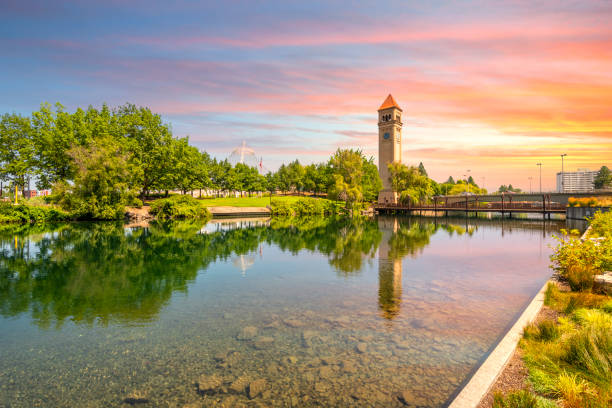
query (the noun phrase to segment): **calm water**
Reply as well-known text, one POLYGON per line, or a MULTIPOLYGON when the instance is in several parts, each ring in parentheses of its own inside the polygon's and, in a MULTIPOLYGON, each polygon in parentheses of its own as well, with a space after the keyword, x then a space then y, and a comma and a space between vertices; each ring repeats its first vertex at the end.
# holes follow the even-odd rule
POLYGON ((564 222, 467 219, 380 218, 372 220, 346 221, 326 220, 290 221, 246 221, 153 225, 147 228, 108 223, 60 225, 44 229, 0 230, 0 407, 53 406, 79 407, 154 406, 401 406, 399 393, 413 406, 444 406, 550 275, 548 259, 552 234, 565 226, 564 222), (262 393, 249 400, 249 383, 264 379, 262 393))

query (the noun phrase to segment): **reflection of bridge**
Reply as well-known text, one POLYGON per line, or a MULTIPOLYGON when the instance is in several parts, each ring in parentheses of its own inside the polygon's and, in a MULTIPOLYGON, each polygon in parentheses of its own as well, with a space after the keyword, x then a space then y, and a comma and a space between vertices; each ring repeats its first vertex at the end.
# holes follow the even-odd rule
POLYGON ((588 197, 605 195, 610 193, 578 193, 574 194, 560 193, 547 193, 545 194, 508 194, 486 195, 444 196, 437 196, 433 198, 433 204, 375 204, 374 209, 380 213, 410 213, 414 211, 425 211, 444 212, 447 216, 449 211, 478 212, 498 212, 502 214, 525 213, 538 213, 550 217, 551 213, 565 214, 569 197, 588 197))

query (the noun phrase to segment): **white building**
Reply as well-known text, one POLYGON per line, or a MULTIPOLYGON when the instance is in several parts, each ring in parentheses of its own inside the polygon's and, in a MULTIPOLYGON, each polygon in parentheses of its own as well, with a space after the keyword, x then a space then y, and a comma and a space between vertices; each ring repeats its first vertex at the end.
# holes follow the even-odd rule
POLYGON ((579 169, 575 172, 559 172, 556 176, 557 192, 566 193, 571 193, 592 192, 594 189, 594 181, 599 171, 591 171, 588 169, 579 169))

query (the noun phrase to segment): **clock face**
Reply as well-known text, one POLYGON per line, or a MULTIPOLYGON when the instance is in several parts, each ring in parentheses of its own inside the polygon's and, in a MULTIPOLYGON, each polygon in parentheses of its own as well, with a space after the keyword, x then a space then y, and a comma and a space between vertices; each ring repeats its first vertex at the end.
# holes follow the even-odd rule
POLYGON ((386 141, 387 140, 390 138, 390 134, 387 132, 388 133, 384 133, 383 137, 386 141))

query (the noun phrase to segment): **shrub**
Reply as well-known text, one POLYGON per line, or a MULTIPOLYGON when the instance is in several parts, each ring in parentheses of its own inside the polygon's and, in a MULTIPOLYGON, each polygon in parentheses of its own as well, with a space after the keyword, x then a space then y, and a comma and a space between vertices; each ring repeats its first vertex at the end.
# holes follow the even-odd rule
POLYGON ((492 408, 537 408, 539 404, 538 403, 538 398, 533 394, 527 390, 522 390, 518 391, 515 391, 508 394, 504 397, 500 392, 495 393, 492 408))
POLYGON ((561 277, 567 280, 572 290, 585 290, 590 289, 593 285, 593 279, 594 275, 600 273, 606 268, 612 265, 612 240, 606 240, 602 242, 594 242, 590 240, 581 241, 580 239, 572 238, 563 237, 556 237, 559 243, 551 256, 552 268, 559 273, 561 277))
POLYGON ((548 320, 544 320, 538 324, 539 335, 539 339, 543 341, 551 341, 556 340, 559 336, 559 330, 555 322, 548 320))
POLYGON ((563 360, 581 370, 582 373, 593 381, 606 388, 609 388, 612 380, 612 326, 595 324, 583 327, 567 339, 567 348, 563 360))
POLYGON ((35 223, 54 222, 67 220, 70 218, 68 214, 55 208, 48 206, 32 206, 24 204, 14 205, 7 202, 0 202, 0 223, 35 223))
POLYGON ((591 393, 587 383, 575 374, 574 375, 564 372, 558 377, 556 386, 559 395, 563 400, 563 406, 567 408, 580 408, 585 406, 585 401, 591 393))
POLYGON ((551 341, 556 339, 560 336, 559 330, 556 324, 552 321, 548 320, 544 320, 536 325, 534 324, 529 324, 524 328, 523 333, 523 338, 530 340, 547 341, 551 341))
POLYGON ((273 215, 280 216, 296 216, 315 215, 336 214, 336 207, 334 203, 328 200, 308 198, 302 198, 290 204, 288 202, 280 200, 273 200, 271 204, 271 211, 273 215))
POLYGON ((602 237, 612 238, 612 212, 601 213, 601 211, 597 211, 594 215, 589 221, 591 228, 591 235, 602 237))
POLYGON ((163 199, 159 199, 151 203, 150 213, 159 219, 174 219, 197 218, 210 218, 210 212, 196 199, 188 195, 173 195, 163 199))

